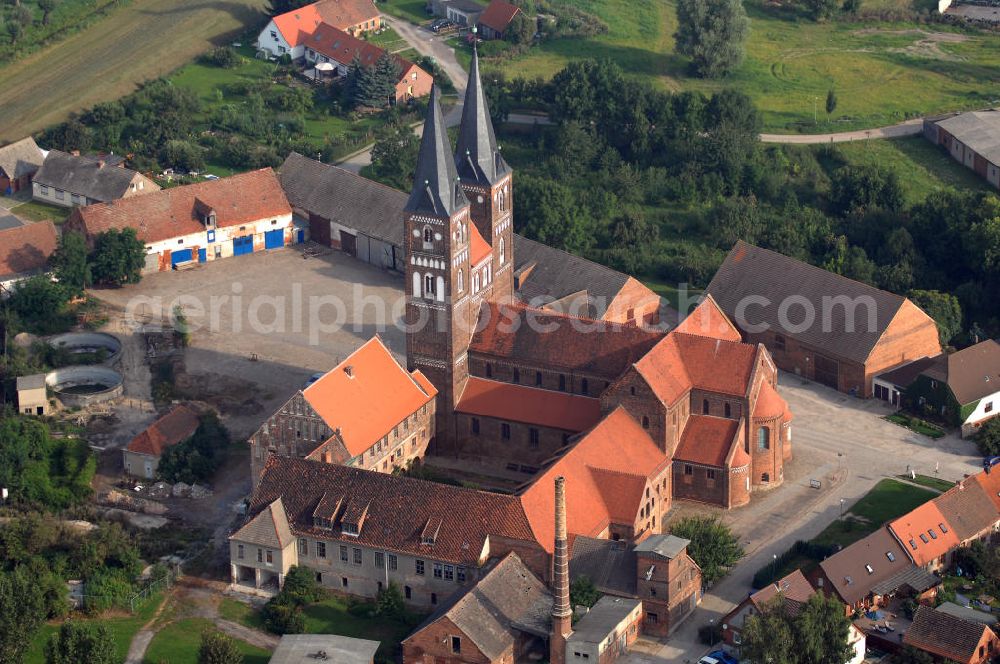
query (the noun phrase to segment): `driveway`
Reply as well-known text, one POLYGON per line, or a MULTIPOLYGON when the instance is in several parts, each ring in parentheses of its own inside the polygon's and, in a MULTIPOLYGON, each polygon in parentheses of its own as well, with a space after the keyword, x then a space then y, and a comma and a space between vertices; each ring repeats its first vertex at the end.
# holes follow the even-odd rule
POLYGON ((760 138, 763 143, 801 144, 823 144, 872 139, 896 138, 921 134, 923 129, 923 118, 914 118, 898 124, 885 127, 837 133, 801 135, 797 134, 761 134, 760 138))
MULTIPOLYGON (((890 411, 880 402, 859 400, 789 374, 781 374, 779 392, 788 401, 795 418, 792 423, 794 460, 786 469, 785 485, 766 494, 756 494, 750 506, 719 514, 740 537, 747 555, 727 576, 706 593, 701 604, 665 644, 643 639, 625 661, 634 664, 659 664, 693 662, 710 649, 697 642, 697 629, 712 620, 718 621, 752 590, 751 581, 754 573, 790 547, 796 540, 813 538, 841 515, 841 498, 848 507, 883 478, 905 473, 908 467, 918 472, 954 481, 981 469, 981 459, 972 443, 951 436, 935 441, 880 419, 890 411), (810 488, 809 479, 818 479, 823 487, 818 490, 810 488)), ((682 505, 677 511, 706 511, 682 505)))

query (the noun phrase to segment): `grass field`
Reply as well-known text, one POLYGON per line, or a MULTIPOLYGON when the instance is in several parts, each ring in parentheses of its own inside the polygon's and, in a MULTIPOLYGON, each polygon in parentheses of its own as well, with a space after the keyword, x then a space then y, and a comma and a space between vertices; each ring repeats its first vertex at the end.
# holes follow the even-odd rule
POLYGON ((951 187, 968 190, 996 191, 981 178, 949 157, 943 149, 933 145, 920 136, 888 140, 874 140, 838 144, 831 153, 827 146, 814 147, 821 162, 830 170, 845 164, 865 164, 878 166, 882 170, 895 172, 903 188, 908 204, 921 202, 931 193, 951 187))
MULTIPOLYGON (((155 635, 146 652, 144 660, 145 664, 157 664, 167 662, 180 664, 197 662, 201 636, 206 629, 215 629, 210 621, 202 618, 187 618, 168 624, 155 635)), ((243 656, 243 664, 267 664, 271 656, 270 652, 239 640, 234 640, 237 647, 243 656)))
MULTIPOLYGON (((153 599, 148 601, 132 616, 92 618, 75 618, 78 622, 101 623, 109 628, 115 640, 115 656, 117 662, 124 662, 132 639, 142 626, 148 622, 156 612, 162 600, 162 595, 158 595, 153 599)), ((31 645, 24 659, 25 664, 46 664, 44 653, 44 648, 51 635, 58 631, 59 625, 47 624, 42 627, 32 640, 31 645)))
POLYGON ((907 481, 934 489, 939 491, 944 492, 954 487, 955 483, 935 477, 925 475, 917 474, 912 480, 909 475, 900 475, 899 477, 907 481))
POLYGON ((0 140, 13 140, 65 119, 69 114, 127 94, 141 82, 168 74, 214 44, 220 44, 264 18, 260 11, 267 0, 228 0, 224 2, 191 2, 187 0, 133 0, 130 4, 84 30, 49 48, 0 69, 0 140))
POLYGON ((68 217, 72 210, 72 208, 58 206, 35 201, 30 201, 11 208, 11 212, 27 220, 34 221, 50 220, 58 225, 63 223, 68 217))
POLYGON ((385 0, 379 3, 380 10, 385 13, 414 23, 421 24, 429 21, 431 18, 426 11, 426 0, 385 0))
MULTIPOLYGON (((673 53, 673 34, 677 28, 674 0, 573 0, 576 5, 602 18, 610 27, 609 33, 591 38, 553 40, 512 61, 502 61, 497 65, 511 75, 550 77, 572 59, 607 57, 619 63, 628 73, 647 78, 666 90, 693 89, 709 93, 732 86, 751 96, 764 114, 766 131, 820 133, 892 124, 916 115, 988 106, 1000 103, 1000 39, 988 34, 961 34, 941 25, 926 29, 913 24, 817 23, 785 16, 755 0, 746 2, 752 20, 747 60, 737 72, 723 81, 707 81, 687 76, 685 60, 673 53), (828 120, 824 108, 827 91, 835 88, 840 105, 828 120)), ((898 6, 898 0, 880 0, 881 5, 898 6)))

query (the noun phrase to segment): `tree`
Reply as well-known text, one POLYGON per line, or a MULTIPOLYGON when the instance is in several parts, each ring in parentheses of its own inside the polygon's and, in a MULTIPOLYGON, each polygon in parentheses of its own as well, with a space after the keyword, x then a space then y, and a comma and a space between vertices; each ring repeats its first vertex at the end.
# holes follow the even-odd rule
POLYGON ((129 283, 138 283, 141 279, 141 272, 145 265, 146 250, 144 245, 137 237, 135 229, 131 228, 107 230, 97 236, 91 258, 91 271, 95 282, 109 285, 118 286, 129 283))
POLYGON ((887 172, 870 165, 848 165, 837 170, 833 175, 831 189, 831 201, 834 211, 842 215, 879 209, 897 211, 903 207, 905 201, 902 190, 902 186, 895 172, 887 172))
POLYGON ((858 14, 861 8, 862 4, 862 0, 844 0, 842 7, 842 11, 849 14, 856 15, 858 14))
POLYGON ((525 220, 521 231, 530 238, 567 251, 581 253, 591 244, 593 222, 573 189, 559 182, 525 175, 515 179, 515 193, 514 197, 515 217, 525 220))
POLYGON ((740 66, 745 56, 745 43, 750 33, 750 24, 741 0, 679 0, 677 4, 678 29, 675 35, 677 53, 692 58, 691 66, 696 76, 708 78, 718 78, 727 75, 740 66))
POLYGON ((318 601, 322 596, 322 591, 316 580, 314 573, 308 568, 300 566, 292 566, 286 576, 282 591, 285 595, 296 603, 302 605, 318 601))
POLYGON ((14 20, 7 19, 5 28, 10 40, 11 46, 16 46, 19 39, 23 36, 25 29, 24 25, 14 20))
POLYGON ((419 139, 410 127, 404 124, 395 124, 387 127, 379 132, 371 152, 371 174, 373 179, 400 190, 409 191, 413 186, 413 180, 419 149, 419 139))
POLYGON ((833 113, 837 106, 838 101, 835 93, 834 89, 831 88, 828 92, 826 100, 826 111, 828 115, 833 113))
POLYGON ((31 638, 41 625, 45 617, 44 610, 44 601, 34 580, 20 570, 12 572, 0 572, 0 662, 20 663, 31 642, 31 638))
POLYGON ((890 656, 888 661, 892 664, 934 664, 936 660, 933 656, 925 651, 916 648, 912 646, 906 646, 900 651, 890 656))
POLYGON ((803 0, 803 3, 814 20, 820 21, 828 18, 838 9, 837 0, 803 0))
POLYGON ((221 631, 207 628, 201 635, 201 642, 198 653, 197 664, 242 664, 245 659, 233 639, 221 631))
POLYGON ((274 16, 286 13, 302 7, 311 3, 311 0, 270 0, 268 6, 268 12, 270 16, 274 16))
POLYGON ((740 633, 741 641, 740 652, 741 660, 750 664, 796 664, 795 650, 796 646, 794 634, 783 613, 783 608, 780 601, 764 606, 761 611, 747 617, 740 633))
POLYGON ((17 283, 9 301, 11 310, 35 333, 48 334, 65 331, 64 311, 67 301, 67 290, 47 276, 39 275, 17 283))
POLYGON ((690 541, 688 552, 701 569, 705 585, 710 585, 719 579, 743 556, 744 552, 732 531, 716 517, 695 517, 684 517, 670 527, 670 533, 690 541))
MULTIPOLYGON (((981 453, 985 456, 995 456, 1000 455, 1000 417, 994 417, 981 426, 975 435, 975 440, 981 453)), ((992 472, 999 472, 995 470, 992 472)))
POLYGON ((405 612, 404 598, 399 586, 396 582, 390 581, 388 585, 378 592, 376 599, 376 613, 380 616, 395 619, 403 618, 405 612))
POLYGON ((572 582, 570 589, 570 597, 571 607, 582 606, 592 608, 602 596, 601 592, 597 590, 590 578, 586 576, 581 576, 572 582))
POLYGON ((43 14, 42 24, 48 26, 50 15, 60 3, 60 0, 37 0, 38 7, 42 10, 43 14))
POLYGON ((788 611, 784 599, 780 594, 762 608, 760 612, 748 617, 741 632, 741 658, 751 664, 845 664, 852 658, 853 649, 849 643, 850 619, 844 614, 843 607, 836 599, 818 591, 812 595, 799 612, 793 615, 788 611))
POLYGON ((73 232, 64 232, 61 237, 57 248, 50 260, 55 276, 62 287, 72 294, 80 294, 90 284, 90 274, 87 259, 87 247, 83 235, 73 232))
POLYGON ((937 325, 941 344, 948 345, 963 329, 963 319, 961 306, 957 297, 951 294, 933 290, 914 290, 909 293, 909 299, 935 320, 937 325))
POLYGON ((515 44, 528 44, 533 40, 536 29, 536 20, 526 15, 524 11, 518 11, 507 28, 504 35, 505 39, 515 44))
POLYGON ((393 104, 396 100, 396 86, 400 83, 401 71, 394 57, 387 50, 378 59, 373 67, 371 85, 369 92, 369 101, 366 105, 378 108, 382 108, 393 104))
POLYGON ((112 664, 116 663, 115 640, 107 626, 75 623, 71 620, 64 623, 56 634, 52 635, 45 648, 46 661, 50 664, 76 664, 80 662, 91 664, 112 664))

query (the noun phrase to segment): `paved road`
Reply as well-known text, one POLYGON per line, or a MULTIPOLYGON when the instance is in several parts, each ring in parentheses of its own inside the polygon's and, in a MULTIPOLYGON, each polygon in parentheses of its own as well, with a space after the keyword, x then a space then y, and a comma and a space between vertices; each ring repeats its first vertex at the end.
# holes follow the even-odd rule
POLYGON ((697 629, 711 620, 718 621, 751 591, 751 580, 754 573, 790 547, 796 540, 813 538, 841 514, 841 498, 849 506, 884 477, 904 473, 908 464, 921 473, 934 475, 937 463, 942 479, 957 480, 982 468, 972 443, 950 436, 935 442, 880 419, 887 411, 879 402, 858 400, 787 374, 782 374, 779 391, 788 401, 795 416, 793 423, 794 478, 786 471, 786 485, 768 494, 756 495, 752 504, 723 516, 742 540, 747 556, 731 573, 706 593, 700 606, 665 644, 642 640, 626 661, 632 664, 681 664, 686 660, 695 661, 708 650, 697 642, 697 629), (824 487, 818 491, 808 487, 810 478, 820 479, 824 487))
POLYGON ((867 130, 862 130, 828 134, 803 135, 767 134, 761 134, 761 141, 767 143, 804 144, 822 144, 842 142, 850 142, 858 140, 893 138, 916 135, 922 132, 923 118, 915 118, 895 125, 867 130))

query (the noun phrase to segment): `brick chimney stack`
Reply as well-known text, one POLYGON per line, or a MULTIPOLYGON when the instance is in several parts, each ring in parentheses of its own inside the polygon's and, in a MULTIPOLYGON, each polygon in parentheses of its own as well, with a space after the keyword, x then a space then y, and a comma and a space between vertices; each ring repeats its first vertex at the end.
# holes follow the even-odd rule
POLYGON ((566 517, 565 480, 563 476, 555 478, 555 535, 553 565, 553 589, 554 601, 552 617, 552 635, 550 641, 550 664, 566 664, 566 641, 572 632, 572 610, 569 593, 569 572, 568 543, 566 517))

